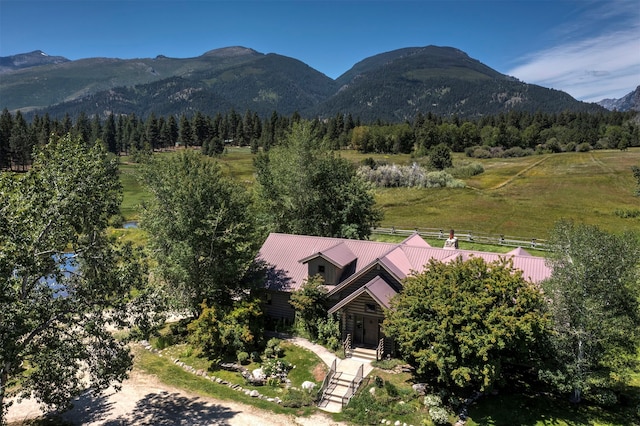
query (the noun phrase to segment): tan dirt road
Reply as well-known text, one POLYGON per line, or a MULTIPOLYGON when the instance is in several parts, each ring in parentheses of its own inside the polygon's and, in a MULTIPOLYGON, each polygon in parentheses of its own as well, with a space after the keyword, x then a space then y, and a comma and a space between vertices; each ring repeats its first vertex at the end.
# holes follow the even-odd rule
MULTIPOLYGON (((156 377, 134 370, 122 385, 122 390, 118 392, 109 389, 102 396, 88 392, 75 401, 73 409, 63 414, 62 418, 76 425, 103 426, 130 425, 157 425, 164 426, 191 425, 242 426, 302 426, 343 425, 320 413, 309 417, 296 417, 272 413, 244 404, 195 395, 163 384, 156 377)), ((10 407, 7 420, 11 423, 42 415, 35 401, 27 400, 10 407)))

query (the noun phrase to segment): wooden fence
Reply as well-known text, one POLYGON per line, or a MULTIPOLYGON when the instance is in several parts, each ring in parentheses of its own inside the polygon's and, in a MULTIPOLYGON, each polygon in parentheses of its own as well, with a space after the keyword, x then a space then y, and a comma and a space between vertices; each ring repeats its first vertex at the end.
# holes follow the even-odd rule
MULTIPOLYGON (((460 242, 467 241, 481 244, 500 245, 515 247, 530 248, 544 251, 549 250, 547 240, 536 238, 524 238, 504 235, 502 234, 493 234, 477 233, 472 231, 460 230, 456 230, 455 234, 460 242)), ((449 229, 429 228, 416 228, 411 230, 397 229, 394 227, 388 228, 379 227, 371 229, 373 234, 388 235, 410 236, 415 233, 427 238, 432 239, 446 240, 449 235, 449 229)))

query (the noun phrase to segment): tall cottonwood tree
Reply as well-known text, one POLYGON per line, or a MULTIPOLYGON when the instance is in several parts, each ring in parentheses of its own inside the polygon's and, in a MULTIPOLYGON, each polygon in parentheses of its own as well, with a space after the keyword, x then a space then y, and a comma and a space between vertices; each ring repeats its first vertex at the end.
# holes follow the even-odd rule
POLYGON ((110 159, 100 143, 89 147, 81 140, 68 135, 50 142, 36 155, 32 168, 22 175, 1 174, 0 179, 0 407, 3 414, 7 406, 5 398, 16 394, 35 397, 40 403, 52 408, 64 408, 72 399, 89 387, 99 391, 126 378, 132 358, 124 342, 116 340, 107 327, 119 328, 131 325, 134 302, 132 294, 145 290, 145 270, 137 251, 129 245, 116 245, 105 233, 109 218, 118 212, 121 194, 115 159, 110 159))
POLYGON ((583 396, 614 386, 618 381, 623 381, 630 368, 637 368, 637 352, 640 342, 640 239, 633 233, 609 234, 592 225, 576 224, 569 221, 561 221, 556 224, 550 242, 553 251, 548 261, 553 271, 551 278, 545 282, 544 289, 553 317, 553 332, 551 341, 554 351, 554 366, 541 372, 541 376, 556 385, 559 390, 570 394, 573 402, 580 402, 583 396))
POLYGON ((205 299, 209 307, 230 307, 233 300, 243 297, 250 283, 250 277, 259 245, 259 238, 249 195, 244 188, 223 176, 218 164, 195 151, 187 150, 168 156, 156 156, 142 168, 141 180, 153 196, 143 207, 141 226, 148 231, 150 252, 157 262, 157 272, 178 307, 189 310, 195 318, 201 313, 202 303, 205 299))
POLYGON ((353 164, 328 151, 319 148, 320 143, 313 132, 309 122, 300 122, 294 124, 288 138, 281 144, 256 158, 258 202, 262 212, 266 214, 269 224, 274 231, 310 235, 364 239, 370 235, 371 228, 377 225, 382 217, 382 213, 375 205, 374 195, 368 184, 357 175, 353 164))

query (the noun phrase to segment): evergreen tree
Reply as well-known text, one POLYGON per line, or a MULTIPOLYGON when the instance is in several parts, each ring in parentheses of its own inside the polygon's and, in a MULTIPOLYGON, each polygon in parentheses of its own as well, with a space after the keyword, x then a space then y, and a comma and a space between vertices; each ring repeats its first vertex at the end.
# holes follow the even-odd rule
POLYGON ((114 114, 110 113, 106 120, 104 127, 102 131, 102 140, 105 144, 108 151, 115 154, 120 154, 117 152, 116 133, 116 126, 114 114))
POLYGON ((13 117, 6 107, 5 107, 0 115, 0 170, 10 168, 11 164, 11 148, 10 144, 11 132, 14 124, 13 121, 13 117))

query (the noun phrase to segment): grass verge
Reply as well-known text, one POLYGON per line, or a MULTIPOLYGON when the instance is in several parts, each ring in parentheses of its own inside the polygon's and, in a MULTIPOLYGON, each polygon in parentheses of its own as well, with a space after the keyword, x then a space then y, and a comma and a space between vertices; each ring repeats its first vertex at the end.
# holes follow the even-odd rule
POLYGON ((280 414, 299 416, 307 416, 316 411, 316 407, 289 408, 264 400, 251 397, 232 389, 225 385, 219 384, 190 373, 175 364, 165 357, 160 357, 141 348, 136 348, 134 367, 148 374, 154 375, 162 382, 170 386, 182 389, 195 394, 202 396, 243 403, 264 410, 280 414))

